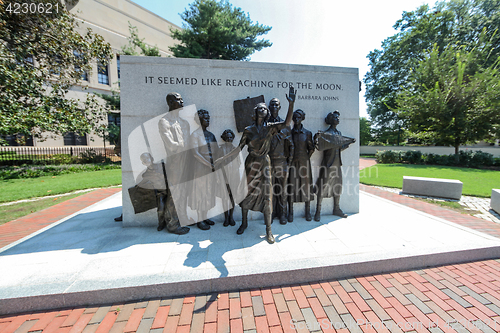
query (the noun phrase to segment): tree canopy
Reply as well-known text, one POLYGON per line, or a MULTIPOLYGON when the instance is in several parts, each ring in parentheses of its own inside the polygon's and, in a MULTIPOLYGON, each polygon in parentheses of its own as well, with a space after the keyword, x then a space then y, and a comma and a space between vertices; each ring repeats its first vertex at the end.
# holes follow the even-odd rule
POLYGON ((0 135, 21 134, 28 136, 41 137, 44 132, 59 134, 70 132, 88 133, 95 129, 101 121, 105 119, 106 113, 94 95, 89 93, 84 101, 68 98, 67 94, 71 87, 81 82, 82 74, 91 70, 91 62, 96 59, 105 64, 112 53, 110 45, 103 40, 101 36, 92 33, 90 29, 83 36, 76 31, 77 21, 58 0, 33 1, 33 3, 43 4, 46 9, 50 3, 52 9, 50 14, 44 10, 13 12, 14 1, 4 0, 0 8, 0 135))
POLYGON ((272 45, 268 40, 256 38, 265 34, 272 28, 257 23, 253 24, 248 13, 246 14, 239 8, 235 8, 228 2, 223 0, 219 2, 215 0, 196 0, 180 15, 184 21, 182 30, 171 30, 172 36, 182 43, 169 48, 175 57, 186 58, 220 59, 227 60, 247 60, 250 55, 272 45))
POLYGON ((399 115, 407 120, 410 130, 421 135, 422 140, 440 144, 454 146, 456 155, 460 145, 494 136, 500 124, 500 77, 499 73, 500 65, 500 57, 491 60, 493 48, 490 42, 483 35, 477 42, 476 46, 469 50, 467 46, 448 45, 442 51, 436 44, 431 50, 424 52, 425 57, 409 75, 409 87, 397 96, 396 101, 399 115))
POLYGON ((422 61, 428 59, 430 50, 435 47, 438 55, 452 45, 457 45, 465 51, 469 51, 476 47, 479 37, 489 41, 491 46, 491 56, 480 65, 484 68, 491 66, 500 54, 500 34, 495 32, 500 28, 500 0, 450 0, 437 3, 434 8, 424 5, 411 12, 404 12, 401 19, 393 26, 399 32, 383 41, 381 49, 373 50, 368 56, 370 68, 364 79, 366 86, 366 97, 369 113, 376 128, 387 128, 399 119, 397 99, 400 94, 414 86, 411 82, 416 69, 422 61))

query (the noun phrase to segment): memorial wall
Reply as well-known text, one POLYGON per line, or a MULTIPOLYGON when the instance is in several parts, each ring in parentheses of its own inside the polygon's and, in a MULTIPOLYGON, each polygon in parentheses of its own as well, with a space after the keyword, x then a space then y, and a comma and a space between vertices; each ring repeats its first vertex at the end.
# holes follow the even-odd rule
MULTIPOLYGON (((324 117, 337 109, 340 114, 337 128, 344 136, 358 140, 342 152, 342 192, 339 204, 345 214, 359 213, 359 144, 359 86, 358 69, 350 68, 211 60, 124 56, 121 59, 121 97, 123 226, 158 226, 158 218, 153 197, 132 204, 130 195, 137 196, 131 189, 151 178, 155 164, 157 175, 164 173, 171 183, 176 182, 168 170, 191 170, 197 160, 191 156, 186 159, 182 154, 167 156, 166 142, 171 134, 175 137, 181 130, 172 128, 169 135, 162 134, 169 111, 166 98, 169 93, 176 92, 182 96, 183 106, 175 116, 182 118, 189 131, 178 135, 187 141, 201 133, 199 114, 209 114, 208 132, 213 133, 218 146, 238 146, 245 127, 254 123, 254 103, 259 100, 269 106, 273 98, 280 99, 279 117, 284 120, 287 114, 291 92, 295 91, 293 111, 302 110, 304 128, 313 134, 329 129, 324 117), (220 137, 226 129, 231 129, 235 135, 234 142, 226 142, 220 137), (137 213, 137 204, 145 211, 137 213), (165 170, 161 168, 163 161, 167 166, 165 170), (209 112, 197 113, 201 109, 209 112)), ((218 223, 224 221, 228 198, 220 189, 229 172, 213 169, 214 182, 206 181, 206 193, 202 193, 204 187, 191 176, 186 181, 190 190, 206 197, 216 203, 206 212, 206 217, 218 223), (212 182, 217 188, 212 188, 212 182)), ((316 184, 324 153, 317 150, 310 156, 312 183, 316 184)), ((237 203, 246 195, 244 191, 234 184, 231 202, 235 202, 234 217, 237 227, 241 220, 241 210, 237 203)), ((241 179, 245 178, 244 162, 248 154, 246 145, 237 158, 232 160, 233 166, 237 168, 241 179)), ((333 198, 324 198, 322 204, 322 222, 332 218, 333 198)), ((305 202, 296 202, 294 206, 294 219, 304 218, 305 202)), ((189 195, 179 191, 188 203, 187 214, 194 221, 199 221, 196 210, 191 209, 189 195)), ((249 210, 249 220, 263 220, 262 212, 249 210)), ((314 194, 311 203, 311 213, 315 215, 316 201, 314 194)))

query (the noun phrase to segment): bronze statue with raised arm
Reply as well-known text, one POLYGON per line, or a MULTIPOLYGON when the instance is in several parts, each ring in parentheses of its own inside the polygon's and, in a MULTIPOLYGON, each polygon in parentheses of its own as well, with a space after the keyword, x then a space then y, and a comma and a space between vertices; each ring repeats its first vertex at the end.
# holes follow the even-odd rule
POLYGON ((272 217, 271 213, 272 191, 272 182, 270 173, 271 163, 269 153, 271 146, 271 141, 276 134, 285 127, 289 127, 292 121, 293 108, 296 96, 296 92, 294 88, 290 86, 289 95, 286 95, 289 105, 288 112, 284 122, 269 123, 270 112, 265 103, 260 103, 255 106, 254 124, 246 127, 244 131, 238 147, 225 156, 216 161, 216 167, 219 167, 227 159, 234 158, 246 145, 248 148, 248 155, 245 161, 245 169, 247 177, 248 191, 247 195, 240 205, 242 209, 242 223, 236 234, 243 234, 248 225, 247 217, 248 215, 248 210, 259 211, 263 213, 266 226, 266 241, 271 244, 275 242, 271 229, 272 217))

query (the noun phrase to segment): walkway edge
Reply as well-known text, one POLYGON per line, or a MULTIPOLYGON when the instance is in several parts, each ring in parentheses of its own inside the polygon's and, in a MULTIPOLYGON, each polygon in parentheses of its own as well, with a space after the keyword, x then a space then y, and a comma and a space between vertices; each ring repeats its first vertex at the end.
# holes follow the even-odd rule
POLYGON ((18 298, 0 299, 0 315, 6 315, 32 312, 36 311, 119 303, 188 295, 205 294, 216 292, 243 290, 254 288, 272 287, 278 284, 283 285, 290 285, 314 281, 332 280, 369 275, 411 270, 483 260, 500 258, 500 246, 493 246, 484 248, 455 251, 371 261, 294 270, 212 279, 121 288, 116 288, 70 293, 64 293, 18 298))

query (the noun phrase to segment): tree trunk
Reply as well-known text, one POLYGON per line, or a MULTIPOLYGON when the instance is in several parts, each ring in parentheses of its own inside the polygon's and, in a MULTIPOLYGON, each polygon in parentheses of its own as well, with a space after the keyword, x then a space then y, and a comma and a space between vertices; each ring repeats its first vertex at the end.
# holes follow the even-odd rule
POLYGON ((457 165, 459 162, 459 144, 455 144, 455 161, 457 165))

